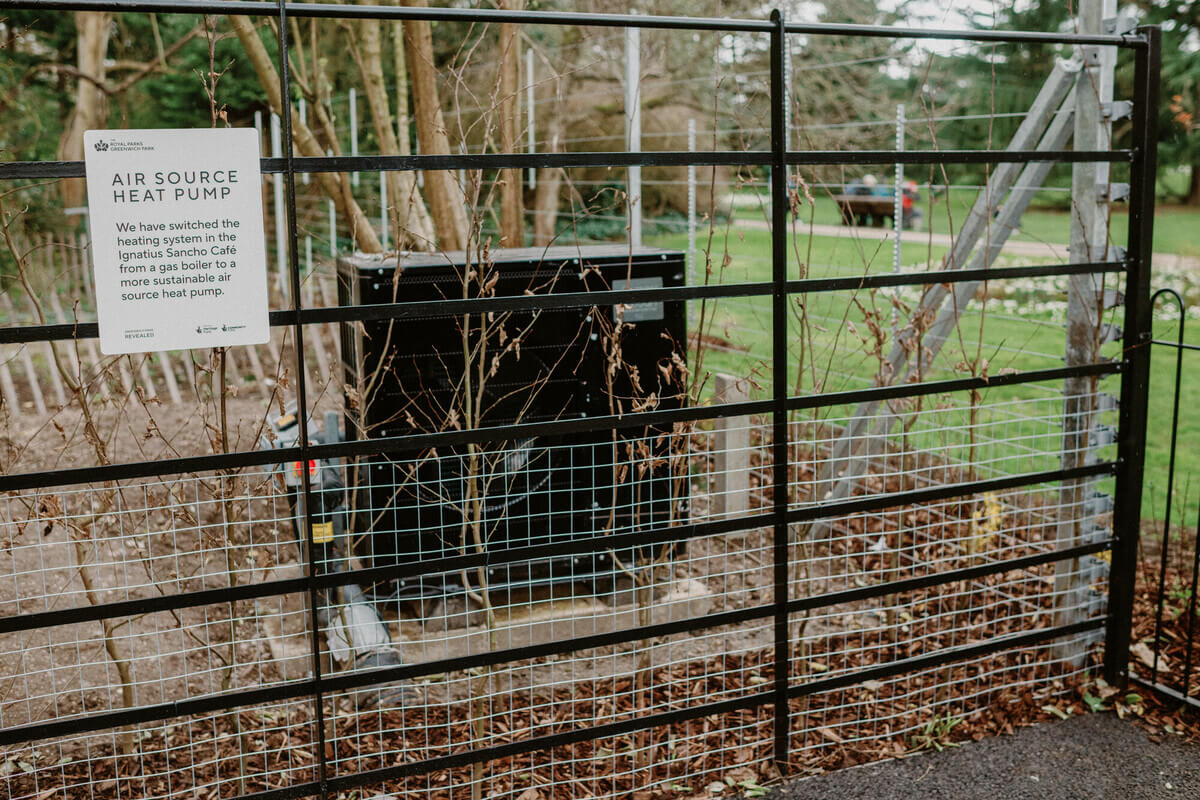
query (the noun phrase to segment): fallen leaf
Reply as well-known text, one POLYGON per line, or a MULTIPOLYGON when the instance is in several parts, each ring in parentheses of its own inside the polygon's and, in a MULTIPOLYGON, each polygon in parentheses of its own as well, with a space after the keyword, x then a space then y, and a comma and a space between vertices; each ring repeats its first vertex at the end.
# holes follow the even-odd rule
POLYGON ((1067 719, 1069 715, 1067 713, 1056 707, 1048 704, 1041 707, 1041 710, 1045 712, 1056 716, 1063 720, 1067 719))
MULTIPOLYGON (((1153 669, 1154 667, 1154 658, 1153 651, 1142 641, 1130 646, 1130 652, 1143 664, 1147 667, 1153 669)), ((1167 667, 1164 663, 1164 659, 1159 659, 1158 672, 1166 671, 1167 667)))
POLYGON ((830 729, 826 727, 822 727, 818 730, 824 737, 835 743, 841 743, 844 741, 840 736, 830 729))
POLYGON ((748 781, 753 782, 757 781, 758 777, 757 772, 752 768, 743 766, 732 769, 725 772, 725 778, 726 782, 731 781, 736 784, 748 781))

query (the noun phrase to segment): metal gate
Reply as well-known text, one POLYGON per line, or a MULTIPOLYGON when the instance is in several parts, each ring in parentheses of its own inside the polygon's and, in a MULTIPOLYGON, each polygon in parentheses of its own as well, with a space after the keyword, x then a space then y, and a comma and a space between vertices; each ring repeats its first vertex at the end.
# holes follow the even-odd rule
MULTIPOLYGON (((764 396, 499 425, 462 426, 347 441, 317 440, 303 423, 288 446, 127 461, 3 474, 4 528, 17 549, 38 530, 115 582, 108 591, 68 589, 71 559, 34 574, 12 567, 0 625, 5 660, 15 665, 0 733, 6 787, 12 797, 370 797, 368 787, 405 795, 615 796, 631 790, 693 791, 711 780, 747 791, 770 774, 822 767, 827 749, 847 752, 908 733, 930 738, 1015 685, 1051 693, 1082 669, 1101 631, 1106 679, 1127 680, 1146 427, 1150 331, 1150 277, 1160 57, 1158 28, 1090 35, 920 29, 752 20, 272 2, 4 0, 4 8, 249 15, 277 22, 280 95, 294 96, 288 57, 294 19, 418 20, 754 34, 769 48, 769 148, 751 150, 300 157, 293 152, 292 116, 282 114, 284 157, 262 159, 263 172, 282 176, 285 186, 291 307, 271 312, 271 325, 289 335, 295 370, 278 395, 316 413, 304 343, 317 326, 391 320, 400 328, 432 313, 464 319, 519 313, 761 298, 770 316, 769 392, 764 396), (796 235, 789 214, 803 194, 791 179, 801 167, 895 165, 893 150, 810 150, 788 146, 787 38, 831 36, 1115 47, 1133 56, 1132 143, 1128 150, 1025 146, 1007 149, 905 151, 905 165, 995 165, 1012 173, 1054 163, 1129 164, 1129 236, 1123 255, 1032 266, 1001 266, 949 256, 939 269, 811 277, 788 260, 796 235), (306 308, 295 198, 300 175, 326 172, 690 166, 752 167, 770 171, 769 280, 630 287, 306 308), (677 511, 566 539, 499 548, 466 543, 398 563, 329 569, 315 532, 296 538, 277 468, 296 466, 300 531, 324 524, 321 487, 305 464, 405 465, 413 452, 444 469, 448 454, 492 446, 513 464, 535 439, 569 443, 600 433, 631 475, 666 462, 685 485, 742 456, 754 495, 734 513, 677 511), (972 298, 979 282, 1112 275, 1123 283, 1123 338, 1116 358, 931 380, 894 373, 853 389, 791 391, 797 310, 825 294, 912 289, 916 310, 890 343, 907 360, 947 298, 972 298), (388 617, 406 644, 395 664, 341 667, 330 657, 330 620, 350 587, 487 571, 508 564, 631 553, 638 547, 664 554, 582 617, 521 618, 528 597, 509 585, 505 601, 488 601, 458 642, 424 618, 388 617), (1072 433, 1058 388, 1107 377, 1121 381, 1115 457, 1098 457, 1104 443, 1063 444, 1072 433), (1047 397, 998 399, 1013 421, 956 416, 938 400, 1037 385, 1054 387, 1047 397), (273 667, 238 656, 240 630, 263 647, 298 618, 307 652, 282 652, 273 667), (205 566, 233 550, 212 544, 225 508, 240 509, 238 561, 179 575, 186 542, 205 566), (678 577, 680 561, 702 559, 723 588, 720 603, 701 602, 678 577), (920 445, 889 443, 886 417, 927 399, 920 445), (93 694, 55 684, 55 664, 100 670, 93 694), (141 661, 112 654, 154 635, 175 643, 141 661), (1112 514, 1089 493, 1102 478, 1114 480, 1112 514), (1025 450, 977 454, 1007 436, 1025 450), (292 575, 279 566, 297 545, 304 557, 292 575), (1107 598, 1096 558, 1111 551, 1107 598), (234 633, 201 642, 198 632, 223 625, 234 633)), ((0 328, 0 344, 73 343, 97 337, 95 322, 47 322, 0 328)), ((0 163, 5 181, 83 177, 82 162, 0 163)))
MULTIPOLYGON (((1176 339, 1154 338, 1151 343, 1161 352, 1174 352, 1169 453, 1162 537, 1158 545, 1159 551, 1143 571, 1141 580, 1154 588, 1146 596, 1153 606, 1135 610, 1137 661, 1133 678, 1138 682, 1183 703, 1199 708, 1196 671, 1200 666, 1198 617, 1196 590, 1200 583, 1200 521, 1194 526, 1188 526, 1188 494, 1176 492, 1180 483, 1176 474, 1185 357, 1192 356, 1198 347, 1186 339, 1188 304, 1183 295, 1174 289, 1159 289, 1151 297, 1152 308, 1165 299, 1179 317, 1176 339)), ((1185 468, 1184 475, 1190 477, 1190 469, 1185 468)))

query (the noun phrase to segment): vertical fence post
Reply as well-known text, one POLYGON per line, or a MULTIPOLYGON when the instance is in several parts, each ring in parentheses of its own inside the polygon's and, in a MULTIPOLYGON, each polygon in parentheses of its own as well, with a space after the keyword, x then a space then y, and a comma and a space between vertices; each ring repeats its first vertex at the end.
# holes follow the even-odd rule
POLYGON ((788 378, 787 295, 787 234, 788 196, 786 157, 786 86, 784 68, 785 21, 781 11, 777 9, 771 11, 773 27, 770 40, 771 162, 772 353, 773 364, 772 457, 773 505, 774 695, 774 752, 777 769, 786 774, 789 758, 790 717, 788 703, 790 668, 787 603, 789 594, 788 541, 788 460, 786 407, 788 378))
POLYGON ((381 234, 381 245, 385 253, 388 249, 389 235, 389 213, 387 185, 387 172, 379 172, 380 190, 380 212, 381 234))
MULTIPOLYGON (((357 95, 356 88, 350 87, 348 95, 348 100, 349 110, 348 115, 351 152, 351 156, 358 156, 358 126, 357 103, 357 95)), ((357 170, 352 173, 351 179, 353 188, 358 188, 360 183, 360 177, 357 170)))
MULTIPOLYGON (((302 95, 298 100, 298 115, 300 119, 304 124, 308 125, 308 120, 306 100, 302 95)), ((309 185, 310 181, 310 177, 309 173, 303 173, 301 176, 301 180, 304 185, 309 185)))
MULTIPOLYGON (((697 204, 697 178, 696 167, 694 163, 689 163, 687 169, 688 254, 687 258, 688 276, 687 284, 693 286, 697 285, 696 252, 697 204)), ((694 118, 689 118, 687 128, 687 140, 688 152, 694 154, 696 150, 696 127, 694 118)), ((688 300, 689 324, 694 325, 696 300, 688 300)))
MULTIPOLYGON (((903 198, 904 170, 904 162, 898 158, 894 170, 893 221, 894 240, 893 245, 893 273, 899 274, 902 264, 903 198)), ((899 154, 905 150, 905 104, 898 104, 896 108, 896 149, 899 154)), ((896 287, 893 291, 893 298, 898 302, 893 302, 891 313, 892 339, 896 340, 898 324, 898 313, 900 288, 896 287)))
MULTIPOLYGON (((535 114, 534 52, 532 47, 527 47, 525 51, 525 69, 527 130, 528 144, 528 153, 532 156, 536 151, 535 114)), ((527 181, 530 189, 536 189, 536 174, 538 170, 534 167, 529 167, 527 181)))
MULTIPOLYGON (((313 492, 307 469, 301 469, 301 490, 297 512, 301 524, 297 526, 304 542, 306 590, 308 603, 308 625, 310 630, 311 668, 315 688, 312 695, 317 757, 317 781, 321 800, 328 798, 328 770, 321 658, 321 633, 318 616, 321 600, 314 578, 318 570, 312 528, 313 492)), ((295 344, 299 458, 301 465, 308 462, 310 444, 307 427, 308 411, 304 346, 304 328, 301 318, 301 280, 299 255, 297 251, 297 231, 294 150, 290 109, 285 107, 282 115, 284 152, 287 168, 284 174, 286 187, 287 252, 291 283, 291 322, 295 344)), ((288 28, 286 0, 277 0, 279 24, 279 74, 281 97, 286 105, 290 101, 290 76, 288 28)))
MULTIPOLYGON (((711 517, 718 520, 744 517, 749 507, 750 447, 750 434, 751 418, 747 416, 717 418, 713 423, 713 473, 709 491, 711 517)), ((742 403, 749 399, 745 383, 734 376, 719 373, 714 376, 714 401, 721 404, 742 403)))
MULTIPOLYGON (((272 178, 274 198, 274 216, 276 251, 277 284, 285 302, 287 298, 286 261, 286 231, 284 189, 284 177, 277 173, 272 178)), ((280 116, 272 113, 270 120, 271 154, 277 158, 282 156, 283 148, 280 116)), ((290 131, 290 114, 286 129, 290 131)))
MULTIPOLYGON (((336 206, 332 198, 327 200, 328 216, 329 242, 329 257, 334 258, 337 254, 337 235, 336 206)), ((332 151, 327 151, 327 155, 332 156, 332 151)))
MULTIPOLYGON (((641 153, 640 29, 635 27, 626 27, 625 32, 626 64, 625 75, 625 109, 627 132, 627 150, 632 153, 641 153)), ((627 205, 629 212, 629 240, 632 247, 640 249, 642 242, 642 203, 641 166, 629 166, 627 176, 627 205)))
POLYGON ((1112 554, 1104 669, 1106 681, 1123 688, 1127 683, 1141 506, 1148 403, 1151 329, 1150 281, 1152 258, 1161 57, 1161 29, 1155 25, 1137 29, 1147 43, 1135 51, 1133 135, 1130 177, 1130 206, 1127 248, 1122 380, 1120 398, 1118 448, 1114 516, 1115 543, 1112 554))

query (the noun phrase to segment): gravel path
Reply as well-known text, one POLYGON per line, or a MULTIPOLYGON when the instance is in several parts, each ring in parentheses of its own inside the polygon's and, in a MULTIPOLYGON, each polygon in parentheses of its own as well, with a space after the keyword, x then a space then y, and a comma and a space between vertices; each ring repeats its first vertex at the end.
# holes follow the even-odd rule
POLYGON ((1168 798, 1200 798, 1200 745, 1190 744, 1169 735, 1160 745, 1150 742, 1142 730, 1110 713, 1081 716, 1061 722, 1018 729, 1016 735, 996 737, 933 753, 857 767, 784 785, 767 794, 767 800, 882 800, 886 798, 944 798, 956 800, 998 800, 1040 798, 1046 800, 1168 798))

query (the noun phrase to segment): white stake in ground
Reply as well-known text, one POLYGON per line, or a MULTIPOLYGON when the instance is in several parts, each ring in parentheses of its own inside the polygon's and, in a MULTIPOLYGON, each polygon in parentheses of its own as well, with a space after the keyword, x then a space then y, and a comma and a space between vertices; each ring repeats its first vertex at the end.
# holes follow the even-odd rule
MULTIPOLYGON (((626 59, 625 80, 625 106, 627 134, 626 150, 632 153, 641 153, 640 61, 640 28, 627 28, 625 32, 626 59)), ((629 240, 632 247, 640 248, 642 244, 641 166, 630 166, 628 170, 627 187, 627 204, 629 211, 629 240)))
MULTIPOLYGON (((527 48, 525 52, 526 70, 525 80, 526 86, 527 130, 528 142, 528 153, 532 155, 536 152, 535 119, 534 106, 535 101, 534 84, 534 54, 532 49, 527 48)), ((528 171, 528 184, 531 189, 536 188, 536 168, 530 167, 528 171)))
MULTIPOLYGON (((286 262, 287 242, 284 195, 284 176, 278 173, 273 176, 275 237, 276 241, 276 282, 282 298, 286 303, 288 296, 287 266, 286 262)), ((278 115, 271 114, 271 152, 274 157, 278 158, 282 157, 281 122, 278 115)))

